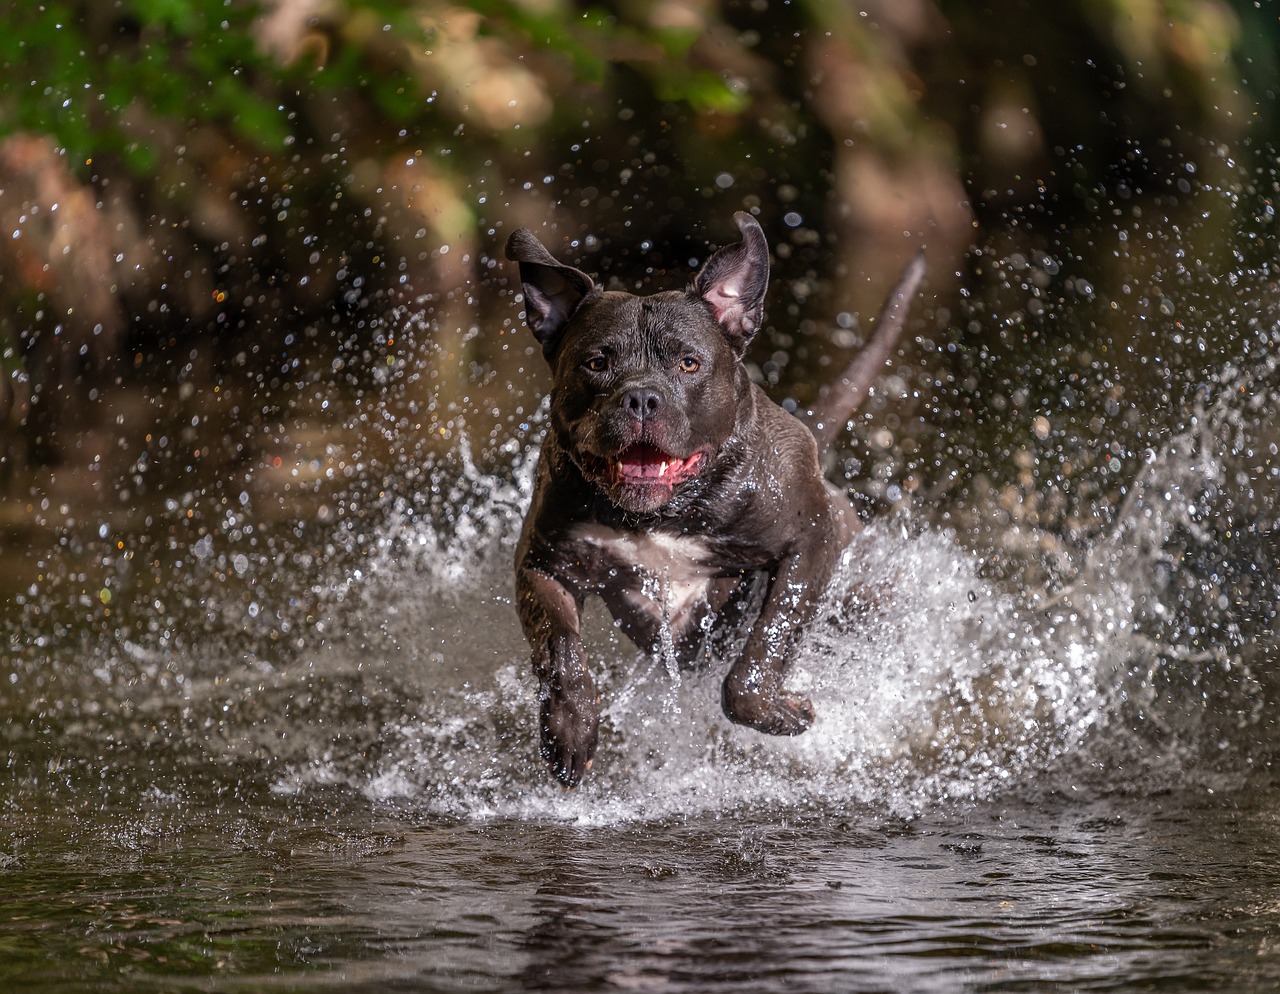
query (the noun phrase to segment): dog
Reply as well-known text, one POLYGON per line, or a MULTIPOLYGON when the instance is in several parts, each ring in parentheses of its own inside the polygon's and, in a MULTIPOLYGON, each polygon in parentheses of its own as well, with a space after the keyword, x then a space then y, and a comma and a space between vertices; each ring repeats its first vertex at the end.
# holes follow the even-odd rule
POLYGON ((620 627, 639 647, 690 668, 723 654, 732 658, 722 686, 722 708, 729 719, 771 735, 797 735, 809 728, 816 714, 810 701, 786 688, 785 680, 799 642, 860 522, 847 496, 823 478, 820 452, 842 430, 895 344, 925 267, 921 254, 908 263, 882 311, 873 339, 805 421, 779 408, 751 378, 742 360, 761 323, 770 265, 766 236, 752 215, 734 215, 742 240, 713 252, 687 289, 642 296, 604 289, 584 272, 558 261, 527 228, 511 233, 506 257, 518 264, 528 326, 553 372, 548 432, 538 462, 532 500, 518 542, 515 564, 516 604, 540 686, 541 755, 562 785, 575 787, 592 763, 598 740, 599 696, 583 648, 580 627, 585 598, 598 594, 620 627))

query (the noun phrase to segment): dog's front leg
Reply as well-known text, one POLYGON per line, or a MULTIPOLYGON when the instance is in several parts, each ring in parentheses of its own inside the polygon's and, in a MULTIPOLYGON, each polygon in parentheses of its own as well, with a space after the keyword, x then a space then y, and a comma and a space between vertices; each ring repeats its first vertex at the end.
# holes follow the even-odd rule
POLYGON ((518 609, 524 631, 532 647, 532 665, 540 683, 541 715, 541 754, 559 780, 568 787, 576 786, 590 765, 597 745, 600 698, 588 669, 580 635, 581 600, 550 573, 527 567, 516 570, 518 609))
POLYGON ((798 735, 809 728, 816 715, 809 699, 785 690, 783 684, 803 631, 814 615, 825 584, 816 582, 815 571, 805 557, 796 555, 785 560, 767 580, 768 585, 761 610, 740 656, 733 664, 723 683, 722 704, 725 714, 733 721, 773 735, 798 735))

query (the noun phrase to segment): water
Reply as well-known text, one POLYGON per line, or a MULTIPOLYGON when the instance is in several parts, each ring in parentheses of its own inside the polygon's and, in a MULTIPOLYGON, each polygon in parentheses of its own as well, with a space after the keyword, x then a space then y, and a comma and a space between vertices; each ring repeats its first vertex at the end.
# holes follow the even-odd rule
POLYGON ((1239 300, 1183 336, 1226 334, 1235 351, 1204 363, 1180 392, 1161 379, 1164 401, 1119 407, 1103 373, 1046 365, 1063 396, 1037 413, 1017 400, 995 427, 967 420, 960 397, 936 436, 880 455, 856 435, 844 463, 860 489, 900 503, 911 478, 961 469, 949 489, 878 516, 851 550, 794 675, 820 715, 806 736, 776 740, 727 724, 718 710, 720 672, 674 674, 618 637, 599 608, 587 621, 606 711, 595 768, 574 793, 555 786, 537 758, 535 690, 511 600, 510 557, 528 490, 540 419, 516 419, 483 447, 452 430, 444 446, 380 459, 362 450, 403 423, 366 408, 304 432, 301 415, 254 467, 159 480, 157 441, 125 438, 126 463, 101 501, 40 506, 50 525, 7 561, 0 812, 0 990, 770 991, 1263 990, 1280 986, 1280 796, 1277 784, 1277 433, 1269 421, 1280 391, 1268 276, 1246 272, 1239 300))
POLYGON ((394 499, 347 537, 334 526, 264 533, 255 552, 239 518, 187 544, 116 532, 82 540, 82 572, 60 573, 55 589, 85 588, 80 612, 111 611, 111 624, 65 626, 28 598, 24 622, 44 645, 12 643, 6 683, 1 986, 26 990, 898 990, 902 991, 1266 989, 1280 980, 1280 797, 1271 785, 1275 696, 1257 672, 1275 661, 1264 618, 1221 658, 1158 642, 1189 618, 1153 629, 1194 543, 1216 541, 1197 526, 1226 475, 1221 442, 1238 420, 1230 403, 1152 455, 1118 518, 1088 545, 1071 585, 1025 590, 990 575, 984 557, 947 530, 910 516, 875 523, 851 552, 826 619, 809 641, 797 679, 820 707, 815 729, 796 740, 769 739, 728 725, 717 712, 717 674, 671 676, 612 635, 603 613, 593 615, 593 650, 602 667, 607 721, 595 770, 573 794, 552 785, 536 757, 534 695, 509 597, 508 555, 527 490, 527 462, 497 474, 476 469, 461 448, 423 475, 448 485, 425 513, 394 499))
POLYGON ((243 797, 177 831, 176 799, 151 797, 103 834, 45 830, 40 844, 20 848, 6 869, 4 982, 7 990, 460 990, 899 991, 1271 989, 1276 979, 1280 834, 1272 806, 1196 795, 1114 801, 1012 798, 965 813, 903 824, 860 809, 801 816, 720 815, 649 823, 589 827, 537 820, 444 823, 407 816, 335 814, 243 797))

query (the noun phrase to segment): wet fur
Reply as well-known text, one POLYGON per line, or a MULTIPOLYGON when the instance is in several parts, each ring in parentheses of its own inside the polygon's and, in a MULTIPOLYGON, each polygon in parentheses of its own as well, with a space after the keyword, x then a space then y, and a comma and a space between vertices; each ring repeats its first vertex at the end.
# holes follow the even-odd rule
POLYGON ((722 707, 730 719, 769 734, 792 735, 806 731, 815 716, 811 702, 783 687, 798 641, 859 522, 847 498, 823 478, 815 432, 828 443, 846 422, 892 348, 924 269, 919 258, 911 262, 887 303, 872 344, 810 413, 811 428, 773 403, 748 375, 741 359, 761 322, 769 269, 767 243, 755 219, 737 214, 742 241, 713 253, 687 290, 640 296, 602 290, 589 276, 558 261, 524 228, 512 234, 506 254, 520 265, 528 323, 553 371, 551 419, 516 557, 516 603, 540 683, 541 753, 561 783, 576 785, 595 756, 600 703, 579 632, 584 599, 599 595, 626 634, 646 651, 671 653, 680 665, 698 665, 740 646, 723 682, 722 707))

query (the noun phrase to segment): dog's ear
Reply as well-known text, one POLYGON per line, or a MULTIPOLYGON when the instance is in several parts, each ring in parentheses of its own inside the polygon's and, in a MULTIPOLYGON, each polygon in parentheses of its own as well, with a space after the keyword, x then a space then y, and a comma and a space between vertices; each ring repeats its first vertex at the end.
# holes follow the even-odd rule
POLYGON ((599 289, 588 275, 555 259, 529 230, 522 228, 512 232, 506 247, 507 258, 518 263, 525 301, 526 323, 543 348, 544 355, 550 360, 558 344, 561 331, 583 299, 599 289))
POLYGON ((769 274, 769 256, 766 238, 758 222, 749 214, 738 212, 733 217, 743 237, 742 242, 721 248, 710 257, 694 279, 694 290, 710 307, 715 318, 725 331, 736 354, 741 356, 761 324, 769 274))

